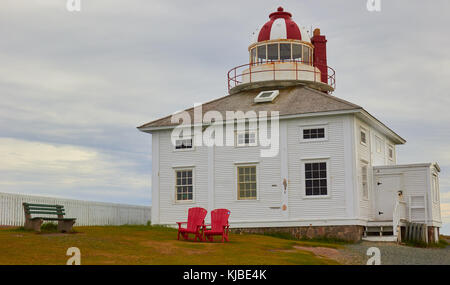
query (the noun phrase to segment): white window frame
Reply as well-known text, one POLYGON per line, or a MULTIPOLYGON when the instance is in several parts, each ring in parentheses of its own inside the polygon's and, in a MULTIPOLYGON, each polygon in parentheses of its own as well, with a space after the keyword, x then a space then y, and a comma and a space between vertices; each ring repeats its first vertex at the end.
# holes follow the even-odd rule
POLYGON ((389 144, 387 144, 387 157, 390 161, 394 161, 395 153, 395 149, 393 145, 389 144), (392 158, 390 155, 390 150, 392 150, 392 158))
POLYGON ((193 136, 190 138, 184 138, 176 139, 175 144, 173 147, 173 151, 176 152, 182 152, 191 151, 195 150, 194 142, 194 138, 193 136), (187 139, 191 139, 192 143, 191 141, 192 145, 191 143, 191 148, 178 149, 176 148, 177 142, 177 141, 184 140, 189 140, 187 139))
POLYGON ((302 191, 303 199, 327 199, 331 197, 331 191, 332 187, 331 183, 330 174, 331 171, 330 166, 331 166, 329 158, 310 158, 306 159, 301 159, 301 178, 302 176, 301 183, 300 182, 302 191), (324 163, 322 162, 326 163, 326 168, 327 190, 327 194, 325 195, 306 195, 306 166, 304 166, 308 163, 324 163))
POLYGON ((319 125, 304 125, 300 126, 300 142, 303 143, 312 142, 316 142, 327 141, 328 139, 328 125, 326 124, 321 124, 319 125), (324 138, 320 138, 304 139, 303 135, 303 131, 309 129, 319 129, 322 128, 324 129, 324 138))
MULTIPOLYGON (((248 130, 236 131, 235 134, 235 146, 238 147, 253 147, 258 145, 258 130, 256 129, 250 129, 248 130), (240 144, 239 141, 239 135, 244 135, 247 134, 254 133, 255 139, 256 140, 252 143, 250 143, 246 144, 245 142, 240 144)), ((245 141, 245 138, 244 139, 245 141)))
POLYGON ((235 191, 234 192, 235 197, 235 201, 240 202, 251 202, 255 202, 259 201, 260 196, 259 193, 260 182, 259 175, 259 170, 260 172, 259 166, 259 162, 235 162, 234 165, 235 180, 234 187, 235 191), (246 167, 249 166, 255 166, 256 168, 256 199, 239 199, 239 195, 238 193, 239 189, 238 185, 239 181, 238 172, 238 167, 246 167))
POLYGON ((188 166, 184 167, 173 167, 174 179, 174 204, 195 204, 196 197, 196 193, 195 188, 196 190, 195 183, 195 167, 193 166, 188 166), (192 171, 192 200, 177 200, 177 175, 177 171, 192 171))
POLYGON ((262 91, 254 98, 254 102, 256 103, 260 103, 271 102, 279 95, 279 90, 268 90, 266 91, 262 91), (268 97, 261 97, 261 95, 268 92, 272 92, 272 94, 268 97))
POLYGON ((361 174, 360 179, 361 179, 360 183, 361 189, 361 196, 363 200, 369 200, 369 165, 367 161, 361 160, 360 163, 360 168, 361 174), (366 169, 366 189, 364 189, 364 178, 363 180, 364 174, 363 170, 364 166, 366 169))
POLYGON ((432 199, 434 203, 438 203, 440 199, 439 194, 439 183, 438 176, 436 173, 432 173, 432 177, 431 181, 432 185, 432 199))
POLYGON ((360 127, 359 138, 359 140, 362 145, 367 146, 368 144, 368 133, 367 129, 363 128, 365 127, 360 127), (365 135, 365 142, 363 142, 362 137, 362 133, 366 134, 365 135))
POLYGON ((375 139, 375 149, 376 153, 380 153, 381 154, 383 153, 384 145, 384 140, 378 136, 376 134, 375 139), (378 148, 379 145, 379 150, 378 148))

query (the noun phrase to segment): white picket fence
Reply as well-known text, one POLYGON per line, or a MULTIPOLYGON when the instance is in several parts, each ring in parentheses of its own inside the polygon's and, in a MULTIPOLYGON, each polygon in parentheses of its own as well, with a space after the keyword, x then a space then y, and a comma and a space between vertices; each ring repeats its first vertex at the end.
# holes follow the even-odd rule
POLYGON ((127 224, 132 225, 146 224, 151 218, 151 207, 109 203, 85 201, 68 199, 57 198, 4 193, 0 193, 0 226, 22 226, 24 223, 24 212, 22 203, 52 204, 63 205, 66 213, 66 217, 71 218, 77 218, 75 226, 108 225, 123 225, 127 224))

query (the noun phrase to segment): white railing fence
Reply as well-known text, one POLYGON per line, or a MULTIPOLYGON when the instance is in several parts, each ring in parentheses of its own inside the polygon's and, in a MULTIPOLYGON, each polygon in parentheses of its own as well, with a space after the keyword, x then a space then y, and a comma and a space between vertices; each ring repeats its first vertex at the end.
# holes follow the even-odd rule
POLYGON ((393 218, 393 235, 397 237, 398 239, 399 230, 399 226, 401 221, 405 221, 407 218, 406 210, 407 206, 406 202, 399 200, 397 200, 395 206, 394 205, 393 218))
POLYGON ((151 220, 151 207, 147 206, 137 206, 133 205, 109 203, 85 201, 68 199, 26 195, 5 193, 0 193, 0 226, 24 226, 24 212, 22 203, 54 204, 63 205, 66 213, 66 217, 71 218, 77 218, 75 226, 110 225, 123 225, 127 224, 134 225, 145 224, 151 220))

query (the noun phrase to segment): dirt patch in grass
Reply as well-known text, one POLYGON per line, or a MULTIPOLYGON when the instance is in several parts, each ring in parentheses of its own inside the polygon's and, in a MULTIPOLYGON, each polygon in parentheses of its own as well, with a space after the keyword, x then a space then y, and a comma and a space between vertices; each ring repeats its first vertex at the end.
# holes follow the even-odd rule
POLYGON ((324 247, 312 247, 298 246, 294 246, 295 249, 306 251, 310 252, 317 256, 338 261, 340 263, 346 264, 350 264, 351 262, 351 258, 342 252, 334 248, 324 247))

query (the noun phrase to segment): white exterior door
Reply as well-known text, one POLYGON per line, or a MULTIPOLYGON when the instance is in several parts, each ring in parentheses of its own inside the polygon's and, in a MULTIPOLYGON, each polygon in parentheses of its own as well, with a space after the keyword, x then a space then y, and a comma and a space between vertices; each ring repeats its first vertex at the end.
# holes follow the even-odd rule
POLYGON ((375 219, 379 221, 391 221, 393 218, 393 210, 395 202, 397 196, 397 192, 401 190, 401 176, 395 175, 387 175, 383 176, 375 176, 375 198, 376 203, 375 208, 375 219))

